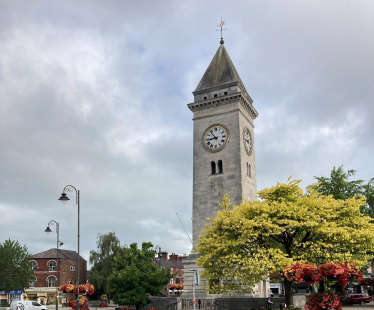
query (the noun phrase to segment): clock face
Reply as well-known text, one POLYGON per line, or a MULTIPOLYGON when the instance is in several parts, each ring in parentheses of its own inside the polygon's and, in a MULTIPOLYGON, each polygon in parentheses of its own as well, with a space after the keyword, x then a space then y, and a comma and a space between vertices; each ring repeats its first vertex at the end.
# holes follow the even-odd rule
POLYGON ((203 141, 205 147, 210 151, 218 151, 222 149, 225 145, 228 139, 228 133, 226 128, 221 125, 213 125, 206 130, 204 134, 203 141))
POLYGON ((244 139, 244 143, 245 149, 248 155, 250 155, 252 150, 252 141, 250 132, 248 128, 245 128, 244 131, 244 136, 243 134, 244 139))

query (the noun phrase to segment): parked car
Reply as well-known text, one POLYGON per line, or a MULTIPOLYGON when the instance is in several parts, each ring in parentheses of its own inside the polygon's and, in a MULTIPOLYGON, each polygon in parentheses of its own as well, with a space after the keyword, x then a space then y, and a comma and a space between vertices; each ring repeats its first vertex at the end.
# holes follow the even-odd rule
POLYGON ((47 310, 47 307, 40 304, 34 301, 15 301, 17 300, 13 301, 12 302, 10 306, 10 310, 29 310, 31 309, 36 310, 47 310))
POLYGON ((352 294, 348 295, 347 300, 347 304, 351 304, 351 305, 355 304, 359 304, 363 305, 366 303, 370 303, 370 301, 369 297, 365 294, 361 293, 356 293, 358 294, 352 294))

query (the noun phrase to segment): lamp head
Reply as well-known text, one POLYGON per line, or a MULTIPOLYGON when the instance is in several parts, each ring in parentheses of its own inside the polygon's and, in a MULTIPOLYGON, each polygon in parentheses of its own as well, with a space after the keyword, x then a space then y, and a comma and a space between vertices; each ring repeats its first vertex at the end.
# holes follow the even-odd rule
POLYGON ((71 200, 67 197, 66 193, 62 193, 60 198, 57 200, 60 200, 64 205, 67 201, 71 200))
POLYGON ((52 231, 49 226, 48 226, 45 231, 48 235, 52 232, 52 231))
POLYGON ((61 246, 65 243, 62 242, 60 242, 60 246, 61 246))

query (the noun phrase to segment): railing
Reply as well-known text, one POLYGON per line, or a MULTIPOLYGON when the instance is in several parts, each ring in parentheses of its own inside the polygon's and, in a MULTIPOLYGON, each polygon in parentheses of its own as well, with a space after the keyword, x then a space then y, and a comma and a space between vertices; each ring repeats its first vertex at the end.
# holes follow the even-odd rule
MULTIPOLYGON (((215 299, 196 299, 196 309, 215 309, 215 299)), ((182 299, 182 309, 193 309, 193 302, 192 298, 190 299, 182 299)))

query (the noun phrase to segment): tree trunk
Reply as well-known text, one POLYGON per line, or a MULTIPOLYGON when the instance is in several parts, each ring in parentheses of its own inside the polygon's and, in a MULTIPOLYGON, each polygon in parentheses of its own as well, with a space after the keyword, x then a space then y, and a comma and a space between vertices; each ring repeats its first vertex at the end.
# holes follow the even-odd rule
POLYGON ((325 290, 325 285, 323 284, 325 284, 324 280, 323 280, 319 282, 319 286, 318 291, 319 293, 323 293, 325 290))
POLYGON ((286 306, 293 305, 292 296, 292 281, 290 281, 286 278, 284 278, 285 295, 286 301, 286 306))

